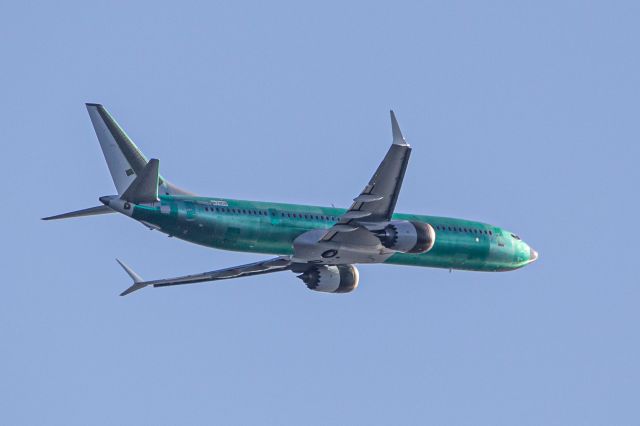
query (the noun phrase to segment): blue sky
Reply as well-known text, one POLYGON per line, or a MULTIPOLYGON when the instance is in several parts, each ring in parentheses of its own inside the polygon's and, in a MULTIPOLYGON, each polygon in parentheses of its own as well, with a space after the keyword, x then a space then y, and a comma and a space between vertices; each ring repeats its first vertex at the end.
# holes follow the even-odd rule
POLYGON ((0 424, 276 424, 637 425, 640 359, 636 232, 638 167, 639 31, 637 2, 452 2, 323 2, 314 4, 259 2, 200 3, 116 2, 7 3, 0 6, 1 123, 0 160, 4 199, 3 290, 0 299, 0 424), (277 274, 209 285, 143 291, 123 299, 117 296, 130 282, 113 258, 123 258, 147 279, 179 275, 258 260, 264 256, 216 251, 169 238, 115 215, 52 223, 40 222, 39 217, 98 204, 97 197, 115 192, 83 103, 103 102, 147 156, 160 158, 162 175, 183 187, 211 196, 345 206, 369 178, 391 142, 388 110, 394 107, 406 138, 415 147, 397 208, 402 211, 476 219, 512 229, 541 253, 538 263, 512 273, 487 274, 375 265, 361 267, 361 285, 354 294, 335 296, 310 292, 292 274, 277 274))

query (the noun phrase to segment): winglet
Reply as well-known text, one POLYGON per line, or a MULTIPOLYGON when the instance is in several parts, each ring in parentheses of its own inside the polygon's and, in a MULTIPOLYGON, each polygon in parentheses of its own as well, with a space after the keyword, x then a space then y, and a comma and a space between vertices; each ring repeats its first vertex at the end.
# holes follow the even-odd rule
POLYGON ((149 203, 158 201, 159 166, 159 161, 156 159, 151 159, 145 166, 141 172, 124 192, 121 196, 121 198, 127 201, 138 204, 143 203, 149 203))
POLYGON ((403 136, 399 126, 395 115, 393 110, 390 110, 390 114, 391 118, 392 126, 393 144, 398 145, 407 145, 407 144, 403 136))
POLYGON ((123 262, 116 258, 116 260, 119 264, 132 279, 135 283, 119 295, 124 296, 133 292, 141 289, 147 286, 143 279, 139 275, 123 262))

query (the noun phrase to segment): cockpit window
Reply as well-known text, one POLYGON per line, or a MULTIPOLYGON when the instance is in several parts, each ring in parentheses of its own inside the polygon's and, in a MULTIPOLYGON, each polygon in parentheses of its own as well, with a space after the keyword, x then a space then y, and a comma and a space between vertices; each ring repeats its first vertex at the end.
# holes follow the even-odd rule
POLYGON ((514 234, 511 234, 512 237, 517 240, 521 240, 522 239, 518 236, 514 234))

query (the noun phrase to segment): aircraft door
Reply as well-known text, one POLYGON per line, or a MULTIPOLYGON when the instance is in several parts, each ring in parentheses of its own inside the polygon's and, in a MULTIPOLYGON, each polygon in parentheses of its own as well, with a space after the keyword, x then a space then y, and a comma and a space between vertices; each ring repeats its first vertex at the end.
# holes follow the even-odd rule
POLYGON ((281 220, 280 215, 280 214, 276 209, 270 208, 269 210, 268 208, 269 217, 272 225, 279 225, 281 220))
POLYGON ((189 202, 185 202, 178 206, 179 210, 179 215, 187 221, 190 222, 194 221, 196 217, 196 212, 195 203, 189 202))

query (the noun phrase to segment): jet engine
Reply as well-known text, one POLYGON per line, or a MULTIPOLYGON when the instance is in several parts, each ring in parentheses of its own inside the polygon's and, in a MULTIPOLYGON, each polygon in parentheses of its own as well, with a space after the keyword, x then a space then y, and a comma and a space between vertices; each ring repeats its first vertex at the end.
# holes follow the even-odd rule
POLYGON ((430 224, 414 221, 391 221, 384 229, 375 233, 385 247, 395 251, 406 253, 424 253, 430 250, 434 246, 436 235, 434 228, 430 224))
POLYGON ((359 279, 359 273, 356 267, 352 265, 314 265, 298 276, 306 285, 309 289, 317 291, 332 293, 345 293, 353 291, 358 285, 359 279))

